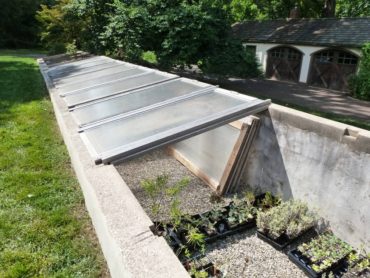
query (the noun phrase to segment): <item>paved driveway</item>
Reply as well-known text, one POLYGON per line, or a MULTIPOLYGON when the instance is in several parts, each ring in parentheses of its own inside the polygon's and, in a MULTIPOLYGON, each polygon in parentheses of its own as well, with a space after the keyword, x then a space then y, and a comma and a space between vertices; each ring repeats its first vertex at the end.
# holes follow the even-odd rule
POLYGON ((264 79, 238 79, 234 78, 219 80, 203 76, 194 72, 184 71, 178 71, 176 73, 186 77, 195 78, 205 82, 219 85, 224 88, 246 94, 250 94, 257 97, 268 98, 289 104, 293 104, 309 108, 313 110, 332 113, 343 116, 350 117, 354 119, 363 120, 370 122, 370 101, 363 101, 352 98, 344 93, 323 88, 309 86, 305 84, 272 80, 264 79))
POLYGON ((317 87, 313 87, 301 84, 271 80, 251 79, 231 79, 222 82, 224 87, 247 94, 250 93, 256 96, 275 99, 284 102, 298 105, 325 112, 329 112, 358 119, 370 121, 370 102, 366 101, 361 101, 350 97, 344 93, 317 87))

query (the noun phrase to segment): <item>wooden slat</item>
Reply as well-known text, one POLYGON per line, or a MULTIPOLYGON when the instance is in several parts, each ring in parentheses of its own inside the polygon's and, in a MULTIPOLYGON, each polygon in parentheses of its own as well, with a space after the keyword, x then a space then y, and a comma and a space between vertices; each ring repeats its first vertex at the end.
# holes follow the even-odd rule
POLYGON ((226 193, 234 192, 239 184, 242 174, 247 162, 251 147, 258 133, 260 122, 259 118, 255 117, 253 117, 252 123, 249 125, 247 131, 242 150, 240 151, 239 156, 238 162, 235 167, 235 170, 233 174, 225 185, 225 187, 222 192, 222 194, 228 192, 226 193))
POLYGON ((237 164, 240 157, 240 151, 242 147, 245 140, 245 138, 249 128, 249 124, 245 122, 242 125, 240 133, 238 138, 235 144, 232 152, 229 158, 226 166, 219 184, 219 189, 217 193, 221 196, 227 189, 226 185, 227 185, 228 180, 232 177, 229 176, 233 175, 235 169, 237 164))
POLYGON ((219 187, 219 182, 210 177, 194 164, 179 152, 173 147, 172 146, 168 146, 166 150, 167 150, 167 153, 175 158, 186 167, 194 174, 201 179, 215 191, 217 191, 219 187))

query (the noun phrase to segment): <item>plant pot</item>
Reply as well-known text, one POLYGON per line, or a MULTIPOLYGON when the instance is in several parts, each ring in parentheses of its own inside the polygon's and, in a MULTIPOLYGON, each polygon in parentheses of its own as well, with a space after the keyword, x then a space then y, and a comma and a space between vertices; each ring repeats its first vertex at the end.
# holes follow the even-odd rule
MULTIPOLYGON (((219 278, 223 277, 222 276, 222 272, 218 269, 216 268, 212 262, 207 263, 203 265, 197 265, 195 260, 185 260, 187 261, 183 261, 182 263, 185 269, 189 272, 194 264, 197 271, 204 271, 208 273, 208 277, 219 278)), ((191 275, 191 277, 196 277, 193 275, 191 275)))

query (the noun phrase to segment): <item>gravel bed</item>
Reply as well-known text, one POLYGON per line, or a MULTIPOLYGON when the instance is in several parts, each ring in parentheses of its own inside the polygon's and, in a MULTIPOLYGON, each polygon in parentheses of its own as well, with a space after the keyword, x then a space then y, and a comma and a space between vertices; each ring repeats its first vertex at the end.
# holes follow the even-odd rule
MULTIPOLYGON (((169 186, 173 186, 178 181, 185 177, 189 177, 190 181, 188 186, 178 195, 181 202, 180 207, 184 213, 195 214, 209 211, 213 206, 212 202, 213 196, 212 191, 204 182, 194 175, 185 167, 179 162, 171 156, 167 155, 164 149, 159 149, 129 161, 116 166, 117 169, 146 212, 153 221, 169 219, 169 209, 170 199, 165 197, 162 201, 162 207, 160 216, 156 217, 151 210, 151 202, 141 185, 141 181, 147 179, 153 179, 162 174, 167 174, 169 177, 169 186)), ((220 201, 226 204, 230 202, 229 198, 224 198, 220 201)))
MULTIPOLYGON (((180 208, 186 213, 192 214, 201 213, 210 210, 214 205, 211 201, 213 195, 211 189, 201 180, 195 176, 185 167, 175 159, 167 155, 165 151, 161 149, 152 152, 116 166, 117 169, 144 209, 153 221, 169 219, 169 204, 170 200, 166 198, 163 199, 161 212, 159 217, 154 216, 150 208, 151 202, 141 186, 140 182, 145 179, 152 179, 162 174, 169 174, 169 187, 186 176, 190 178, 190 183, 179 195, 181 202, 180 208)), ((225 277, 231 278, 254 277, 283 277, 285 278, 306 277, 301 270, 289 261, 288 257, 256 237, 254 229, 243 233, 228 237, 212 244, 207 247, 206 257, 210 260, 224 273, 225 277)), ((223 198, 221 201, 227 204, 231 198, 223 198)))

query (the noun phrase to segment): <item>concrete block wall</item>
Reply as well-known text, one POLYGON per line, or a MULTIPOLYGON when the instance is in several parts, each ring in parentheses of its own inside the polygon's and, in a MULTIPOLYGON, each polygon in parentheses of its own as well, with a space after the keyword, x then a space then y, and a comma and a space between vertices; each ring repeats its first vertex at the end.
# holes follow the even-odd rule
POLYGON ((333 231, 344 240, 358 248, 364 248, 370 251, 370 132, 343 124, 277 105, 271 105, 269 111, 260 115, 262 120, 261 128, 250 154, 244 174, 243 181, 249 187, 258 191, 270 191, 281 196, 285 199, 293 198, 304 200, 322 216, 328 220, 333 231))

